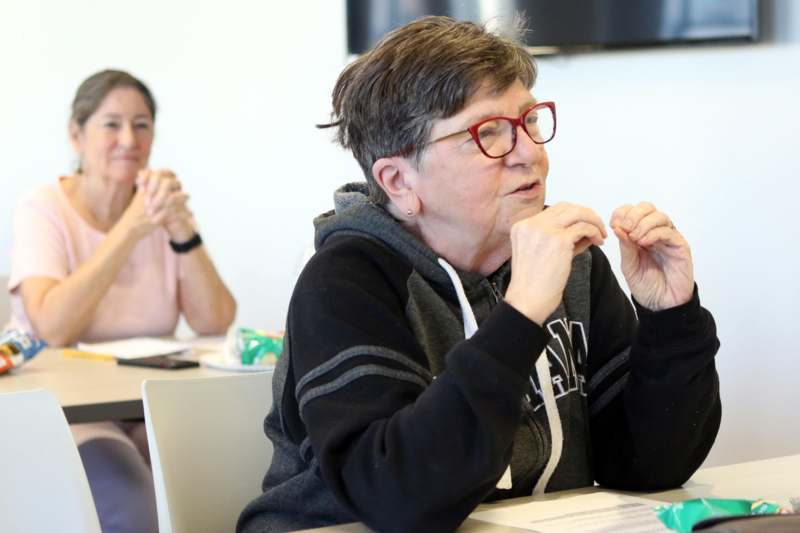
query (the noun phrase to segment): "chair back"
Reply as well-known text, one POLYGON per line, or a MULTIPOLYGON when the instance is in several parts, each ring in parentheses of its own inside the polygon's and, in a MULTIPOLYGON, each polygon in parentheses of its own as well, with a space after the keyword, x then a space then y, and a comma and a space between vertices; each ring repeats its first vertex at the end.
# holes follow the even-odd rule
POLYGON ((261 372, 208 378, 184 379, 146 379, 142 386, 145 420, 154 479, 160 533, 207 532, 233 531, 239 515, 246 505, 261 492, 261 483, 271 460, 272 445, 263 432, 263 421, 272 403, 272 372, 261 372))
POLYGON ((0 457, 4 458, 0 466, 0 531, 7 533, 42 531, 65 531, 85 533, 100 533, 100 525, 84 468, 64 414, 55 396, 46 389, 0 394, 0 457))

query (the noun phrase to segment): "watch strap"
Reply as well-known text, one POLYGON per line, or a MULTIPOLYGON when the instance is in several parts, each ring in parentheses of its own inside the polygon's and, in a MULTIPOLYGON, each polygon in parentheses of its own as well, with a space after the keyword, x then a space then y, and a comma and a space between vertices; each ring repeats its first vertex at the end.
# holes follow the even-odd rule
POLYGON ((170 246, 175 253, 181 254, 186 253, 199 246, 203 243, 199 233, 195 232, 193 236, 188 240, 180 243, 170 240, 169 243, 170 246))

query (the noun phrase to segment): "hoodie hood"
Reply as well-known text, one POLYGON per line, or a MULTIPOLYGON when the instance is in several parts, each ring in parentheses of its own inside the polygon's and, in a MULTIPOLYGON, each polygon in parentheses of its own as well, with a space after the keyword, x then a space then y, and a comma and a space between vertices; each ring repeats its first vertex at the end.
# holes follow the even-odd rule
MULTIPOLYGON (((430 248, 402 226, 387 210, 371 201, 368 195, 368 187, 366 182, 347 183, 334 192, 334 209, 319 216, 314 220, 315 232, 315 248, 319 249, 333 235, 359 235, 379 241, 409 261, 422 276, 442 286, 452 287, 451 278, 438 262, 439 256, 430 248)), ((458 274, 467 292, 479 285, 485 278, 479 274, 458 270, 458 274)), ((507 264, 498 270, 498 275, 509 268, 507 264)))

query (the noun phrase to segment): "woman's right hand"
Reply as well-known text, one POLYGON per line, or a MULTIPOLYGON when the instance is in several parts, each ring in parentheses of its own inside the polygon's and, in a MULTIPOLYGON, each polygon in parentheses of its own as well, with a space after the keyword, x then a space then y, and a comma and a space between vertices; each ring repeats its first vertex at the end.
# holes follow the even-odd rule
POLYGON ((145 189, 138 186, 130 203, 117 223, 114 229, 119 229, 125 236, 136 241, 150 234, 158 225, 148 213, 146 208, 147 200, 147 193, 145 189))
POLYGON ((136 191, 131 202, 118 223, 126 234, 137 240, 149 235, 152 231, 170 221, 191 216, 186 206, 188 195, 181 190, 180 184, 173 173, 169 171, 143 169, 139 174, 136 181, 136 191))
POLYGON ((601 245, 607 235, 602 219, 591 209, 573 204, 559 203, 531 217, 516 222, 511 229, 512 256, 511 261, 512 277, 504 300, 539 325, 544 325, 545 320, 555 311, 562 299, 565 286, 570 273, 573 258, 584 251, 592 244, 601 245))

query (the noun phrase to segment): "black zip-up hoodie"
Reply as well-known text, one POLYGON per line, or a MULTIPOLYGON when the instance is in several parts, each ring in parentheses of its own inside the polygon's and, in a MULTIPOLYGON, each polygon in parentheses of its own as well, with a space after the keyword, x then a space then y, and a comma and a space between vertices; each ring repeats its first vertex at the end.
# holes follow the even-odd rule
POLYGON ((607 487, 634 490, 658 490, 682 485, 703 462, 715 438, 720 422, 720 404, 714 358, 719 345, 712 316, 700 306, 696 288, 692 301, 675 308, 655 313, 637 306, 638 316, 620 288, 603 253, 595 246, 575 258, 561 305, 541 328, 501 300, 511 276, 509 262, 488 278, 473 273, 457 272, 366 197, 366 184, 350 184, 337 191, 334 210, 315 219, 317 252, 300 275, 289 307, 285 347, 273 379, 274 404, 265 422, 265 432, 274 444, 274 455, 263 484, 264 494, 249 504, 241 516, 236 531, 249 533, 286 531, 360 520, 377 531, 451 532, 483 501, 590 485, 595 481, 607 487))

